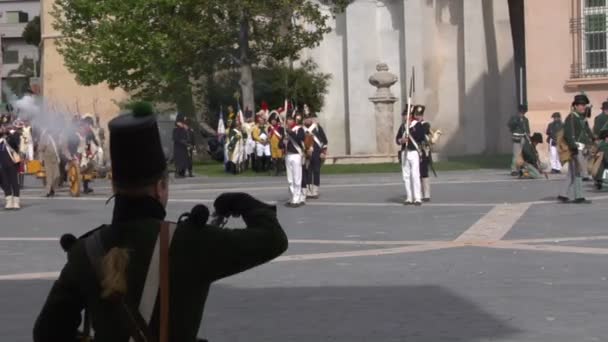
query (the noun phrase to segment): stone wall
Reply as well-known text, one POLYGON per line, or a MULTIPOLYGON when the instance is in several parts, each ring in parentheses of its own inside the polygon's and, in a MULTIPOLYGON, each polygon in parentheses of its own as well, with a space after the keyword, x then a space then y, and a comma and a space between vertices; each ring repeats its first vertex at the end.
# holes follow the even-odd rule
POLYGON ((334 30, 319 47, 303 54, 316 60, 322 71, 333 75, 325 107, 321 112, 321 121, 329 134, 331 154, 363 155, 377 153, 373 105, 368 100, 375 90, 366 82, 378 63, 386 63, 392 72, 399 76, 399 81, 392 89, 398 99, 395 105, 394 132, 386 132, 393 137, 400 124, 400 114, 407 100, 407 88, 412 68, 416 69, 416 92, 415 101, 426 105, 428 118, 436 128, 441 128, 444 132, 440 146, 445 155, 454 155, 507 152, 509 148, 509 135, 504 124, 516 108, 516 88, 513 61, 513 46, 507 0, 486 1, 478 0, 457 1, 443 0, 400 0, 396 1, 357 0, 332 22, 334 30))

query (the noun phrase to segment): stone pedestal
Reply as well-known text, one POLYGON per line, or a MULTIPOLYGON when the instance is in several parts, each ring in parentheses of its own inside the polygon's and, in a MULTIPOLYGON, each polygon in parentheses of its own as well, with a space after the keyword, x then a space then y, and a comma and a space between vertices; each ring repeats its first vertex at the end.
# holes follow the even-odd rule
POLYGON ((379 63, 376 68, 377 72, 369 78, 369 83, 378 88, 373 97, 368 98, 374 104, 376 128, 375 132, 376 136, 377 153, 387 155, 393 154, 396 150, 394 140, 394 126, 393 124, 395 115, 394 110, 394 105, 398 99, 390 92, 390 87, 398 81, 398 77, 388 71, 389 69, 385 63, 379 63))

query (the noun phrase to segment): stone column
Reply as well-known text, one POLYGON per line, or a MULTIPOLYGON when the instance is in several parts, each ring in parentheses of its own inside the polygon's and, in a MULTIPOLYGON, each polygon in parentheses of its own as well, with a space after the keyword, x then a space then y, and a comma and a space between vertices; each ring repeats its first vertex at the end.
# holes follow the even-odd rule
POLYGON ((393 139, 393 124, 395 115, 394 112, 394 104, 398 99, 390 92, 390 87, 398 81, 398 77, 388 71, 389 69, 386 63, 379 63, 376 68, 377 72, 370 77, 368 82, 378 88, 374 96, 369 98, 374 105, 375 112, 377 153, 385 155, 389 155, 393 153, 395 149, 393 139))

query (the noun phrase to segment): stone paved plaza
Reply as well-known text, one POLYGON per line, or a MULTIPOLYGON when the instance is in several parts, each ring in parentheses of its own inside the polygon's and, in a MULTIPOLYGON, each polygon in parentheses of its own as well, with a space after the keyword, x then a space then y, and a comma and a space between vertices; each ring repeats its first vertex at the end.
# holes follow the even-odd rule
MULTIPOLYGON (((460 341, 536 341, 559 342, 608 341, 608 252, 607 195, 586 189, 594 204, 584 206, 557 204, 554 199, 563 183, 561 176, 549 180, 525 181, 512 179, 505 171, 488 170, 477 172, 447 172, 434 179, 433 203, 419 207, 402 206, 404 189, 399 174, 324 177, 321 198, 298 210, 279 207, 280 220, 290 237, 289 251, 274 262, 215 284, 212 288, 201 330, 201 336, 215 341, 409 341, 460 341)), ((107 182, 96 182, 94 196, 70 199, 64 191, 55 199, 42 198, 41 185, 31 183, 22 195, 23 209, 18 212, 0 212, 0 341, 30 341, 33 322, 52 283, 65 260, 57 239, 62 233, 80 234, 110 220, 112 205, 104 204, 111 190, 107 182)), ((246 191, 268 201, 285 202, 288 196, 285 178, 227 178, 201 178, 173 181, 168 219, 174 220, 197 203, 210 204, 218 194, 228 191, 246 191)), ((238 226, 242 223, 233 219, 228 225, 238 226)))

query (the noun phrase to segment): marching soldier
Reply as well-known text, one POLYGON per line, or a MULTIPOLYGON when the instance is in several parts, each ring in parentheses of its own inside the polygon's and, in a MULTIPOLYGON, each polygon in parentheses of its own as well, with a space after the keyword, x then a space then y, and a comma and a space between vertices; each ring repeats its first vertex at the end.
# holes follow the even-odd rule
POLYGON ((39 148, 40 156, 44 164, 46 183, 46 197, 53 197, 55 194, 55 189, 60 176, 59 170, 60 158, 59 150, 56 142, 51 132, 46 128, 42 133, 39 148))
POLYGON ((547 142, 549 146, 549 150, 551 167, 551 174, 560 174, 562 166, 559 156, 557 148, 557 135, 559 131, 563 128, 563 124, 561 120, 561 114, 558 112, 554 112, 552 116, 553 121, 549 124, 546 131, 547 137, 547 142))
MULTIPOLYGON (((401 146, 400 159, 405 186, 406 194, 405 205, 422 205, 421 181, 420 174, 420 145, 425 139, 423 125, 413 117, 409 123, 409 127, 406 126, 408 122, 407 116, 411 114, 404 110, 403 115, 403 122, 399 129, 395 139, 397 144, 401 146)), ((411 109, 415 112, 415 106, 411 109)))
POLYGON ((272 168, 277 176, 278 176, 281 170, 285 166, 284 161, 284 150, 285 146, 283 141, 285 134, 285 130, 282 126, 277 112, 274 111, 270 113, 269 119, 270 125, 268 130, 270 138, 269 138, 271 154, 271 160, 272 168))
POLYGON ((183 123, 185 129, 187 134, 187 167, 186 169, 188 177, 194 177, 193 170, 193 159, 196 152, 196 145, 195 132, 193 128, 192 121, 189 117, 185 117, 183 123))
POLYGON ((5 127, 0 128, 0 180, 5 197, 5 209, 20 209, 19 165, 21 162, 21 156, 19 152, 20 143, 21 141, 19 132, 13 127, 3 126, 5 127))
POLYGON ((268 170, 270 162, 271 156, 271 148, 269 142, 269 133, 268 126, 262 114, 258 114, 256 117, 257 124, 253 127, 252 132, 252 139, 255 145, 255 161, 254 170, 257 172, 263 172, 268 170))
POLYGON ((322 127, 318 123, 316 114, 309 112, 308 116, 305 117, 304 122, 304 127, 305 135, 312 137, 314 143, 313 143, 310 151, 305 151, 308 155, 308 161, 305 175, 306 179, 307 189, 304 190, 308 198, 315 199, 319 198, 320 178, 321 166, 326 156, 328 141, 325 133, 322 127))
POLYGON ((426 107, 421 105, 414 106, 414 116, 417 121, 421 123, 424 133, 425 138, 421 143, 419 147, 421 152, 420 157, 420 171, 422 194, 422 198, 423 202, 430 202, 431 198, 431 186, 430 182, 429 171, 432 166, 431 135, 431 127, 430 122, 424 120, 424 115, 426 107))
POLYGON ((286 147, 286 157, 285 159, 287 178, 289 186, 290 199, 286 204, 287 207, 296 208, 305 205, 305 194, 303 193, 302 184, 303 179, 302 174, 304 153, 302 148, 305 135, 304 131, 301 126, 296 117, 287 117, 287 126, 285 130, 285 138, 284 143, 286 147))
POLYGON ((527 111, 527 106, 523 105, 519 105, 518 114, 512 116, 508 124, 509 129, 512 135, 513 148, 512 150, 513 152, 511 168, 511 176, 519 176, 519 171, 516 164, 517 159, 521 152, 522 145, 522 141, 525 137, 530 135, 529 121, 525 115, 527 111))
POLYGON ((176 170, 176 178, 182 178, 186 176, 186 171, 188 168, 188 148, 189 144, 188 137, 188 132, 185 124, 184 123, 185 119, 185 115, 179 113, 176 118, 175 127, 173 131, 173 137, 172 135, 174 146, 173 157, 176 170))
POLYGON ((600 190, 603 188, 605 182, 608 181, 608 177, 605 177, 605 172, 608 168, 608 128, 604 128, 606 129, 600 130, 598 137, 599 141, 598 148, 598 153, 600 153, 601 157, 600 163, 596 173, 594 176, 596 188, 600 190))
POLYGON ((589 101, 586 95, 576 95, 572 104, 573 110, 566 118, 564 124, 564 138, 570 150, 570 159, 568 163, 568 176, 566 185, 558 197, 559 202, 568 203, 570 199, 573 195, 574 203, 583 204, 591 203, 591 201, 584 199, 582 191, 582 171, 584 152, 588 145, 592 143, 593 135, 585 121, 586 109, 589 101))
POLYGON ((211 284, 218 280, 268 262, 287 250, 287 238, 277 219, 276 207, 265 204, 246 194, 232 193, 220 195, 213 204, 218 217, 241 216, 248 228, 233 230, 207 224, 209 210, 202 205, 196 206, 185 220, 175 223, 165 221, 169 190, 167 168, 156 121, 148 106, 135 105, 131 114, 118 116, 109 123, 110 143, 115 201, 111 224, 101 226, 77 240, 72 236, 62 236, 62 246, 68 253, 68 259, 58 279, 54 284, 35 324, 33 334, 34 342, 92 340, 77 331, 82 322, 81 311, 85 310, 84 331, 95 333, 94 341, 127 341, 131 338, 137 341, 195 341, 211 284))
POLYGON ((79 152, 81 173, 83 180, 83 192, 86 194, 94 192, 89 185, 92 180, 93 180, 95 171, 97 166, 96 163, 98 150, 101 148, 92 129, 94 125, 93 117, 89 114, 84 116, 81 122, 81 127, 79 132, 81 143, 79 152))
POLYGON ((543 138, 541 133, 534 133, 529 139, 527 138, 523 141, 521 155, 523 160, 523 164, 521 168, 520 174, 520 178, 524 178, 524 175, 532 179, 536 179, 541 178, 541 175, 545 175, 545 177, 548 177, 544 170, 545 170, 545 165, 541 163, 539 155, 537 149, 537 145, 543 143, 543 138))
POLYGON ((227 147, 229 160, 228 163, 228 172, 235 174, 237 174, 242 171, 245 153, 244 153, 246 137, 241 129, 240 121, 237 119, 230 121, 229 131, 227 133, 227 147))
POLYGON ((245 117, 245 121, 242 125, 241 130, 243 134, 244 140, 243 145, 244 143, 244 154, 243 159, 244 169, 249 169, 250 166, 255 172, 257 162, 256 155, 256 143, 253 137, 253 131, 256 125, 256 123, 251 115, 245 117))
POLYGON ((598 114, 594 120, 593 132, 595 137, 599 138, 600 132, 604 129, 608 129, 608 101, 606 101, 602 103, 602 111, 599 115, 598 114))

